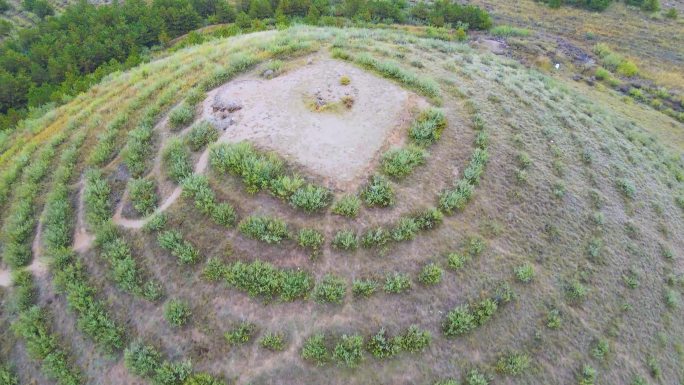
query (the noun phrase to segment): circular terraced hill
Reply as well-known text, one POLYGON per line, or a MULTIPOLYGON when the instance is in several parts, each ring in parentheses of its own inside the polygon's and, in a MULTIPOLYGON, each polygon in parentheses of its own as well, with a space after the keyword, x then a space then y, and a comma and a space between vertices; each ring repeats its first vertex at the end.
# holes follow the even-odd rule
POLYGON ((684 126, 657 112, 526 68, 512 60, 463 44, 420 37, 421 31, 293 28, 217 40, 179 51, 124 73, 115 74, 69 103, 25 125, 1 151, 0 202, 2 209, 2 352, 23 383, 156 384, 351 384, 516 383, 651 383, 674 384, 683 381, 684 329, 680 305, 684 282, 684 170, 680 156, 648 133, 653 126, 684 126))

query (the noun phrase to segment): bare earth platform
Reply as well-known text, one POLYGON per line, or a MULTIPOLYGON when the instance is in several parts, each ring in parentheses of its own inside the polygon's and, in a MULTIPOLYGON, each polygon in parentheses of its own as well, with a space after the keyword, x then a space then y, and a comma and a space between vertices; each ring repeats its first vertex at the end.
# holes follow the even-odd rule
POLYGON ((290 161, 297 163, 313 174, 320 176, 332 187, 342 189, 353 189, 373 169, 381 150, 392 145, 400 145, 405 137, 405 129, 410 122, 411 112, 417 108, 425 108, 428 104, 425 100, 389 81, 346 63, 329 59, 320 59, 269 80, 250 75, 239 78, 210 92, 203 106, 203 117, 225 131, 220 141, 235 142, 248 140, 260 147, 276 151, 290 161), (353 106, 349 109, 341 105, 331 110, 315 111, 311 104, 322 101, 339 104, 344 96, 353 97, 353 106), (227 105, 232 104, 241 108, 228 115, 214 110, 216 103, 227 105), (341 85, 340 80, 344 75, 351 80, 350 85, 341 85))

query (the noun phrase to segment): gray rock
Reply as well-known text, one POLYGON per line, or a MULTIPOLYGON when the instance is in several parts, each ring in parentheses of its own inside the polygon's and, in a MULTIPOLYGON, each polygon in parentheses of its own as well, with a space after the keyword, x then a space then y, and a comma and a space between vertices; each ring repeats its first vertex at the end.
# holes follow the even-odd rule
POLYGON ((270 78, 274 75, 274 71, 270 69, 264 71, 262 75, 265 78, 270 78))

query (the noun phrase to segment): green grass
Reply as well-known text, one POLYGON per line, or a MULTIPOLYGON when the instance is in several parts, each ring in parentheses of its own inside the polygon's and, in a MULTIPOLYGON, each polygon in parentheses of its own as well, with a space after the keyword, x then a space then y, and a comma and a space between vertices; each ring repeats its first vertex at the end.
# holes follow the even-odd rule
POLYGON ((524 28, 520 28, 508 25, 498 25, 490 30, 491 34, 498 37, 526 37, 531 35, 533 33, 528 29, 524 28))
POLYGON ((241 233, 246 236, 269 244, 278 244, 290 237, 287 226, 282 220, 275 218, 263 216, 251 216, 244 219, 238 224, 238 228, 241 233))
POLYGON ((361 204, 360 199, 355 195, 348 194, 336 201, 332 208, 332 212, 335 214, 351 218, 354 218, 358 215, 361 204))
POLYGON ((419 147, 413 146, 409 146, 409 147, 394 149, 388 151, 383 154, 381 161, 382 170, 388 176, 400 179, 405 177, 412 173, 415 168, 425 163, 427 152, 419 147))

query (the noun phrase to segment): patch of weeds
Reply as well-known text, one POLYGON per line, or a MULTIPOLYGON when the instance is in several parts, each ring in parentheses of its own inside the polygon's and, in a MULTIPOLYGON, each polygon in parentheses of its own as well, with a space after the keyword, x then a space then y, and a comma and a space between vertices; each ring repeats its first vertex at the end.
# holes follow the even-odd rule
POLYGON ((364 248, 380 247, 384 247, 390 241, 391 237, 390 233, 382 227, 376 227, 378 228, 371 229, 365 232, 361 239, 361 243, 364 248))
POLYGON ((564 182, 562 181, 556 181, 552 186, 552 191, 554 196, 558 199, 560 199, 564 197, 566 192, 566 187, 564 182))
POLYGON ((276 218, 262 216, 251 216, 244 219, 239 223, 238 228, 241 233, 250 238, 265 242, 269 244, 278 244, 282 241, 289 238, 289 234, 286 223, 281 220, 276 218))
POLYGON ((476 369, 472 369, 467 373, 465 381, 465 385, 489 385, 489 380, 487 376, 476 369))
POLYGON ((416 353, 422 351, 429 346, 432 340, 432 336, 430 332, 425 330, 421 330, 417 325, 411 325, 406 331, 397 337, 397 342, 402 350, 411 353, 416 353))
POLYGON ((526 37, 532 34, 529 29, 516 27, 508 25, 500 25, 491 29, 490 31, 494 36, 501 37, 526 37))
POLYGON ((435 285, 441 282, 444 272, 444 270, 438 265, 434 263, 429 263, 422 268, 420 273, 418 279, 422 284, 427 285, 435 285))
POLYGON ((341 230, 336 233, 332 241, 333 248, 340 250, 350 251, 358 249, 358 238, 355 232, 352 230, 346 229, 348 230, 341 230))
POLYGON ((427 152, 421 148, 414 146, 408 146, 408 147, 392 149, 384 153, 381 160, 381 165, 384 173, 389 176, 400 179, 409 175, 413 170, 415 168, 425 163, 427 156, 427 152))
POLYGON ((633 270, 631 268, 627 273, 622 276, 623 281, 628 288, 632 289, 636 289, 639 285, 639 277, 637 273, 633 270))
POLYGON ((339 81, 340 85, 346 86, 350 84, 351 83, 351 79, 347 76, 342 76, 339 81))
POLYGON ((191 316, 191 311, 188 304, 184 301, 178 300, 169 300, 165 305, 163 314, 165 319, 171 326, 176 327, 182 327, 187 323, 191 316))
POLYGON ((579 303, 583 302, 588 294, 588 289, 580 281, 575 279, 568 283, 565 288, 565 295, 567 300, 572 303, 579 303))
POLYGON ((470 256, 474 258, 480 255, 485 251, 486 245, 485 241, 481 238, 476 236, 470 236, 467 241, 467 251, 470 256))
POLYGON ((587 247, 587 253, 591 260, 596 262, 600 261, 601 252, 603 248, 603 243, 602 239, 596 237, 589 240, 587 247))
POLYGON ((338 362, 338 365, 343 365, 349 368, 355 368, 363 361, 363 337, 359 335, 343 335, 335 347, 333 353, 333 359, 338 362))
POLYGON ((666 289, 664 295, 664 300, 667 307, 671 309, 677 309, 679 306, 681 301, 680 294, 677 292, 671 289, 666 289))
POLYGON ((447 122, 443 111, 435 108, 430 108, 421 112, 410 128, 409 131, 409 136, 413 143, 419 146, 428 146, 433 144, 440 138, 442 131, 446 128, 447 122))
POLYGON ((320 252, 322 246, 324 242, 324 237, 322 233, 314 229, 307 228, 303 228, 298 232, 297 242, 299 246, 306 249, 311 251, 311 257, 313 258, 317 256, 320 252))
POLYGON ((315 300, 320 303, 330 303, 341 304, 346 294, 346 282, 341 278, 327 273, 320 282, 313 289, 312 295, 315 300))
POLYGON ((367 298, 374 294, 377 290, 379 285, 377 281, 370 279, 366 280, 360 279, 354 279, 352 285, 352 293, 354 297, 361 298, 367 298))
POLYGON ((582 369, 578 376, 578 385, 594 385, 596 381, 597 377, 597 372, 592 366, 585 364, 582 369))
POLYGON ((394 191, 389 182, 384 177, 377 175, 373 175, 363 189, 361 193, 361 197, 367 206, 372 207, 386 207, 394 205, 394 191))
POLYGON ((647 367, 648 365, 650 375, 655 379, 657 379, 661 377, 662 371, 661 367, 655 356, 651 355, 649 355, 647 359, 647 367))
POLYGON ((634 199, 636 195, 636 188, 634 184, 630 180, 623 178, 621 178, 616 182, 618 189, 625 197, 630 199, 634 199))
POLYGON ((155 209, 158 201, 158 197, 156 191, 156 185, 153 180, 138 178, 130 179, 128 183, 129 195, 134 209, 139 213, 143 215, 150 215, 155 209))
POLYGON ((518 376, 522 374, 529 369, 530 365, 530 359, 527 354, 515 352, 500 357, 497 361, 496 366, 496 370, 500 373, 507 375, 514 376, 518 376))
POLYGON ((411 289, 411 283, 410 279, 408 275, 404 273, 396 273, 388 273, 385 278, 385 282, 383 288, 384 292, 395 294, 401 293, 407 291, 411 289))
POLYGON ((181 264, 191 264, 196 262, 199 258, 199 251, 191 244, 187 241, 183 240, 182 236, 179 231, 169 230, 158 234, 157 240, 160 247, 170 251, 172 255, 176 257, 181 264))
POLYGON ((531 282, 534 278, 535 274, 534 266, 530 263, 526 263, 519 266, 514 269, 515 276, 519 281, 523 283, 527 283, 531 282))
POLYGON ((464 254, 458 253, 451 253, 447 255, 447 266, 453 270, 458 270, 462 269, 467 262, 471 259, 470 256, 464 254))
POLYGON ((528 169, 532 164, 532 160, 529 154, 521 151, 517 156, 517 160, 520 168, 524 170, 528 169))
POLYGON ((235 328, 229 331, 224 333, 224 337, 230 346, 243 345, 249 342, 256 333, 256 325, 252 323, 246 322, 242 322, 235 328))
POLYGON ((608 341, 604 339, 597 339, 594 345, 591 350, 591 354, 595 359, 600 360, 605 360, 610 352, 610 346, 608 341))
POLYGON ((559 310, 555 309, 552 309, 547 313, 546 318, 546 326, 550 329, 554 329, 552 330, 558 329, 561 327, 562 323, 562 318, 559 310))
POLYGON ((348 217, 353 218, 357 216, 360 208, 361 202, 359 198, 355 195, 348 194, 339 199, 332 207, 332 212, 335 214, 348 217))
POLYGON ((215 142, 219 137, 219 132, 212 124, 206 121, 202 121, 192 127, 186 137, 188 145, 192 151, 199 151, 211 143, 215 142))
POLYGON ((263 348, 272 351, 282 351, 285 347, 285 337, 284 333, 278 332, 269 332, 264 335, 259 341, 259 345, 263 348))
POLYGON ((325 344, 325 338, 323 334, 316 334, 309 337, 305 342, 303 346, 301 351, 301 355, 304 360, 314 362, 318 366, 322 366, 328 362, 331 358, 327 348, 325 344))

